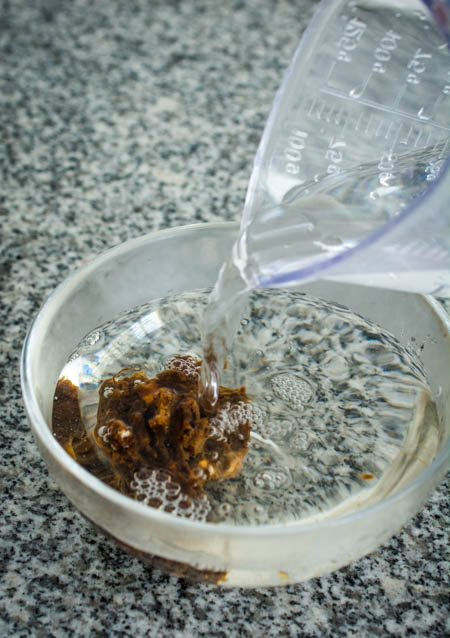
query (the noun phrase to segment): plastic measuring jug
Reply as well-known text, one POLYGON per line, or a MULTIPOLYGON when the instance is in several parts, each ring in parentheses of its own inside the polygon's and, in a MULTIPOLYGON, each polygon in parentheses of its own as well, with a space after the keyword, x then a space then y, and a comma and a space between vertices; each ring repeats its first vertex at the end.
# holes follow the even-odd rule
POLYGON ((450 0, 323 0, 302 38, 274 102, 255 161, 233 259, 248 287, 285 286, 315 279, 331 279, 450 297, 450 59, 448 47, 450 0))

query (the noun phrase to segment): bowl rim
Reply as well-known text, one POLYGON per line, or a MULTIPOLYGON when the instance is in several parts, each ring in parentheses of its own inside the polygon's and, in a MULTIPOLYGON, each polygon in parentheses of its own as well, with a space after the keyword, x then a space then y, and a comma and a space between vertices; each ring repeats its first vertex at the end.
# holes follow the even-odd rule
MULTIPOLYGON (((38 338, 41 326, 56 303, 60 305, 73 283, 83 278, 102 264, 139 245, 167 239, 178 234, 227 230, 238 230, 238 222, 207 222, 180 226, 155 231, 119 244, 95 256, 62 281, 49 296, 33 319, 25 338, 21 355, 20 370, 22 394, 27 414, 33 431, 39 443, 43 445, 48 454, 89 491, 95 492, 97 496, 124 510, 128 510, 141 519, 175 528, 179 531, 185 528, 187 532, 210 532, 236 538, 241 537, 259 537, 295 535, 317 531, 325 527, 329 529, 354 523, 370 514, 374 515, 390 505, 400 501, 425 483, 441 470, 448 462, 450 455, 450 438, 444 443, 443 448, 428 467, 401 489, 378 502, 364 506, 355 511, 330 518, 324 517, 315 521, 302 520, 272 524, 239 526, 226 523, 217 523, 189 520, 147 506, 131 498, 108 486, 77 463, 61 446, 53 435, 39 407, 36 395, 33 390, 33 383, 31 363, 35 343, 38 338)), ((450 339, 450 319, 436 299, 430 296, 421 296, 440 323, 443 334, 450 339)))

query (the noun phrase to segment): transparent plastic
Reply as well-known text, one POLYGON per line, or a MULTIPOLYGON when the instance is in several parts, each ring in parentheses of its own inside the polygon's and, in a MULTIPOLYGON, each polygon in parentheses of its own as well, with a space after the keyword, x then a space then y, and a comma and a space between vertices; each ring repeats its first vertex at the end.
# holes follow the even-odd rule
POLYGON ((450 296, 450 176, 449 153, 450 110, 450 60, 448 47, 449 1, 424 3, 419 0, 323 0, 303 36, 275 100, 255 161, 239 235, 233 258, 248 286, 284 286, 316 279, 333 279, 373 286, 450 296), (433 6, 434 16, 425 4, 433 6))
POLYGON ((227 259, 238 230, 237 224, 207 224, 162 231, 123 244, 96 258, 60 285, 45 304, 32 325, 24 345, 22 363, 22 389, 27 413, 43 457, 60 488, 80 511, 101 529, 141 557, 167 569, 224 585, 255 586, 285 584, 307 579, 338 568, 371 551, 397 531, 421 506, 430 491, 443 476, 448 467, 450 419, 450 322, 437 302, 422 296, 329 282, 318 282, 301 290, 331 301, 338 301, 390 331, 405 345, 415 344, 436 402, 437 410, 446 434, 439 440, 439 448, 433 461, 413 476, 405 476, 401 484, 379 502, 347 515, 337 515, 315 522, 242 526, 189 521, 149 507, 112 489, 84 469, 66 453, 53 436, 50 426, 54 390, 62 368, 82 338, 98 326, 130 308, 168 295, 213 286, 222 263, 227 259))

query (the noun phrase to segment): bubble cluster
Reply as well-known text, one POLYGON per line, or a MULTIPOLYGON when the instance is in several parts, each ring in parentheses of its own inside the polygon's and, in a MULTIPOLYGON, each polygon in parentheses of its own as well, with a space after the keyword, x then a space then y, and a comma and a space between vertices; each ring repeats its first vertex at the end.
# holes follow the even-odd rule
POLYGON ((270 417, 254 426, 252 430, 257 432, 267 439, 273 439, 275 440, 282 439, 293 430, 294 424, 291 420, 274 418, 275 417, 270 417))
POLYGON ((220 441, 225 441, 229 435, 237 430, 241 426, 248 423, 251 429, 257 429, 259 425, 263 422, 265 415, 264 411, 255 404, 240 401, 232 406, 228 401, 209 422, 209 432, 210 437, 220 441))
POLYGON ((112 444, 113 448, 117 449, 118 446, 124 449, 129 448, 132 444, 134 440, 134 436, 131 430, 126 426, 118 421, 113 421, 106 425, 101 426, 98 430, 98 436, 102 439, 105 444, 112 444))
POLYGON ((266 411, 257 404, 252 402, 245 404, 245 408, 246 418, 252 430, 261 430, 263 427, 267 419, 267 415, 266 411))
POLYGON ((205 521, 210 510, 210 505, 206 495, 200 496, 194 499, 185 493, 182 489, 181 485, 167 472, 163 470, 145 468, 141 468, 139 471, 135 472, 131 486, 135 494, 135 498, 141 502, 154 508, 185 518, 201 521, 205 521))
POLYGON ((190 356, 180 357, 182 356, 174 356, 169 359, 166 363, 167 369, 176 370, 174 371, 180 372, 190 379, 198 379, 200 375, 200 367, 196 359, 190 356))
POLYGON ((283 373, 277 375, 272 378, 272 389, 275 395, 287 403, 291 408, 298 409, 302 409, 305 404, 308 403, 312 396, 312 390, 309 384, 302 378, 296 374, 288 373, 283 373))
POLYGON ((290 484, 290 476, 289 471, 283 468, 275 468, 273 467, 262 470, 254 475, 252 481, 254 486, 261 489, 270 490, 277 490, 290 484))
POLYGON ((291 445, 295 448, 300 449, 298 450, 303 450, 307 448, 311 438, 312 438, 306 430, 299 428, 295 428, 293 434, 290 440, 291 445))
POLYGON ((109 428, 106 426, 101 426, 98 430, 98 435, 106 444, 109 443, 110 437, 110 433, 111 435, 109 428))

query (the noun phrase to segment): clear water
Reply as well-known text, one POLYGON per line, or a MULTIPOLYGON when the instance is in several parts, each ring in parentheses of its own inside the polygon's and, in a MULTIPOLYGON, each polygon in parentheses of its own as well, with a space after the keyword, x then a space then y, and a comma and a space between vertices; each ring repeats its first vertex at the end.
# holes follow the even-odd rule
MULTIPOLYGON (((237 524, 283 523, 332 516, 380 499, 426 466, 435 455, 441 435, 438 417, 418 359, 387 332, 340 306, 311 298, 296 292, 275 290, 255 290, 241 306, 244 310, 221 382, 230 387, 245 385, 252 401, 246 415, 252 427, 251 445, 241 472, 236 478, 207 486, 207 500, 192 505, 189 515, 204 520, 237 524)), ((99 383, 126 366, 144 370, 151 377, 163 369, 174 355, 187 354, 202 358, 202 324, 210 291, 199 290, 156 301, 128 312, 87 335, 62 371, 62 375, 78 385, 83 418, 89 431, 95 426, 99 383)), ((148 502, 155 496, 179 498, 177 487, 155 473, 137 477, 136 485, 143 501, 148 502)))

